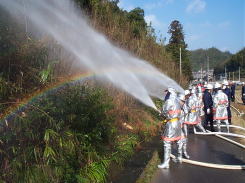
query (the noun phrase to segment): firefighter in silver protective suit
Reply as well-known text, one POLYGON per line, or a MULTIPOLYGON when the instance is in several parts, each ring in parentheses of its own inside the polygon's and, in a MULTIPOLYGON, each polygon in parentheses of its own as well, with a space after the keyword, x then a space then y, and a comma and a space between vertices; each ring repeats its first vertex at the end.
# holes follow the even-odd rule
POLYGON ((186 115, 184 111, 185 111, 184 108, 186 107, 185 102, 187 98, 190 93, 189 90, 187 90, 185 91, 185 95, 183 94, 179 94, 178 99, 180 100, 180 104, 182 111, 181 109, 181 114, 180 121, 182 129, 182 139, 181 137, 182 145, 181 143, 182 147, 182 151, 185 158, 189 159, 190 157, 187 152, 187 126, 188 125, 184 124, 186 115))
POLYGON ((164 144, 164 161, 162 164, 158 165, 158 168, 169 168, 170 157, 171 151, 171 143, 176 142, 178 146, 178 154, 177 159, 180 163, 182 160, 182 143, 181 138, 182 133, 180 120, 181 114, 181 109, 179 101, 175 90, 171 88, 169 91, 170 92, 170 96, 168 100, 167 99, 163 106, 162 113, 166 118, 167 121, 166 124, 164 131, 162 135, 162 139, 164 144))
POLYGON ((184 108, 186 115, 187 113, 186 118, 184 124, 191 125, 192 125, 194 129, 194 133, 196 131, 196 127, 200 129, 202 132, 206 132, 204 128, 201 123, 200 112, 201 108, 199 102, 199 101, 195 93, 196 93, 195 89, 192 89, 191 91, 191 95, 186 102, 186 104, 184 108))
POLYGON ((201 120, 199 129, 200 127, 201 129, 201 130, 206 132, 206 131, 202 124, 204 123, 205 118, 204 114, 205 116, 204 110, 203 95, 203 93, 202 92, 198 92, 197 96, 198 100, 198 107, 199 111, 198 109, 200 118, 201 120))
POLYGON ((229 129, 228 114, 227 108, 229 104, 228 98, 226 94, 222 91, 221 86, 221 84, 217 83, 215 84, 215 88, 217 88, 217 93, 215 95, 213 100, 214 104, 215 113, 214 115, 214 119, 217 123, 217 126, 218 132, 221 132, 221 122, 225 122, 225 125, 226 123, 228 133, 229 133, 229 129))

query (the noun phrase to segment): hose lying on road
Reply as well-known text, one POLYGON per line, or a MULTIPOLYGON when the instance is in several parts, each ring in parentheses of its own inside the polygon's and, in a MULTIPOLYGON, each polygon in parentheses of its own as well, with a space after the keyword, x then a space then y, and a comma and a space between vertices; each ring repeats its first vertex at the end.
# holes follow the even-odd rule
POLYGON ((237 108, 232 105, 229 105, 240 115, 238 116, 241 116, 245 113, 241 113, 237 108))
POLYGON ((245 145, 239 143, 235 141, 230 139, 217 134, 216 135, 216 136, 222 139, 232 143, 240 147, 245 149, 245 145))
POLYGON ((205 135, 214 135, 222 139, 232 143, 239 146, 240 147, 245 149, 245 145, 242 144, 235 141, 222 136, 220 135, 223 134, 224 134, 228 136, 239 137, 241 136, 237 134, 228 133, 216 132, 207 131, 210 133, 196 132, 196 134, 205 135))
MULTIPOLYGON (((240 170, 245 169, 245 165, 231 165, 217 164, 211 163, 201 162, 193 160, 185 159, 183 158, 182 162, 183 162, 195 165, 207 167, 212 168, 225 169, 236 170, 240 170)), ((176 158, 173 154, 169 155, 172 156, 170 157, 174 159, 176 158)))
POLYGON ((194 134, 203 135, 220 135, 229 136, 243 138, 245 139, 245 136, 243 135, 236 134, 232 133, 218 132, 211 132, 207 133, 203 132, 197 132, 194 134))
MULTIPOLYGON (((229 127, 236 128, 238 129, 245 130, 245 128, 239 126, 233 125, 229 125, 229 127)), ((222 127, 226 127, 226 125, 219 125, 222 127)), ((212 126, 216 126, 218 125, 214 125, 212 126)))

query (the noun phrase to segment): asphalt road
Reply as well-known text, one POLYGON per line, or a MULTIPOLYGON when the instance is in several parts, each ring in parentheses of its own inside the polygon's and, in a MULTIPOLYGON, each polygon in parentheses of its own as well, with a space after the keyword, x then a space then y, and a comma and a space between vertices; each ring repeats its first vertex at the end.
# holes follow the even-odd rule
MULTIPOLYGON (((245 170, 225 170, 221 169, 209 168, 188 164, 187 163, 177 164, 172 161, 169 169, 158 169, 153 179, 152 183, 245 183, 245 170)), ((205 136, 190 134, 188 140, 188 151, 191 158, 189 159, 193 160, 211 163, 231 165, 245 165, 245 150, 239 147, 228 142, 218 138, 214 136, 205 136)))

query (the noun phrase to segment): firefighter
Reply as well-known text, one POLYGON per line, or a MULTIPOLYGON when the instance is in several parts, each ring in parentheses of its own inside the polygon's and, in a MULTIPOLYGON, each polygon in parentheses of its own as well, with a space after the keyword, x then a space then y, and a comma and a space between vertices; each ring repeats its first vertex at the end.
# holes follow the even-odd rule
POLYGON ((245 82, 242 82, 242 94, 241 92, 243 104, 245 104, 245 82))
POLYGON ((186 107, 184 108, 185 112, 187 115, 184 123, 188 125, 192 125, 194 129, 194 132, 197 130, 194 128, 198 127, 202 132, 206 132, 202 125, 201 124, 200 112, 200 108, 199 104, 198 99, 195 93, 196 92, 193 88, 191 91, 191 95, 190 96, 186 102, 186 107))
POLYGON ((233 80, 231 83, 230 89, 231 87, 231 101, 234 102, 235 102, 235 92, 236 84, 233 80))
POLYGON ((229 101, 227 109, 228 115, 228 121, 230 125, 231 123, 231 116, 232 118, 230 106, 231 98, 231 90, 230 90, 228 81, 224 81, 223 84, 223 89, 224 87, 223 91, 227 96, 228 97, 228 101, 229 101))
POLYGON ((203 122, 205 113, 204 112, 204 108, 203 97, 203 93, 201 92, 200 91, 197 95, 198 101, 199 111, 199 115, 201 119, 201 122, 203 122))
POLYGON ((184 112, 185 116, 186 117, 182 120, 184 120, 182 129, 185 136, 186 138, 188 134, 188 128, 187 124, 185 124, 186 119, 188 112, 188 111, 187 107, 186 102, 189 98, 191 93, 190 92, 189 90, 185 90, 184 94, 185 92, 185 103, 182 108, 184 112))
POLYGON ((222 91, 221 86, 222 85, 218 83, 214 85, 217 89, 217 93, 215 95, 213 100, 214 104, 215 113, 214 114, 214 119, 217 123, 217 126, 218 132, 221 132, 221 128, 220 126, 222 121, 226 123, 228 133, 229 133, 229 129, 228 114, 227 108, 229 104, 228 98, 226 94, 222 91))
POLYGON ((211 93, 213 86, 211 84, 207 84, 203 95, 204 110, 205 116, 204 127, 206 130, 209 122, 210 124, 210 129, 213 133, 215 131, 213 125, 213 102, 211 93))
POLYGON ((167 99, 163 106, 162 113, 166 118, 167 122, 166 123, 165 129, 162 135, 162 139, 164 144, 164 161, 162 164, 158 165, 158 168, 169 168, 170 155, 171 151, 171 143, 176 142, 178 146, 178 155, 177 159, 178 159, 180 163, 182 160, 182 149, 181 140, 182 138, 180 118, 181 116, 181 109, 179 101, 175 90, 171 88, 169 91, 170 92, 170 96, 168 100, 167 99))
MULTIPOLYGON (((182 110, 181 111, 181 115, 180 119, 182 130, 182 140, 181 138, 182 144, 181 143, 182 147, 182 151, 185 158, 189 159, 190 157, 187 152, 187 126, 188 125, 184 124, 186 115, 184 111, 186 110, 184 108, 187 106, 185 105, 186 99, 186 95, 182 94, 181 93, 178 97, 180 101, 180 105, 182 110)), ((189 89, 187 93, 186 91, 185 94, 189 95, 189 89)))

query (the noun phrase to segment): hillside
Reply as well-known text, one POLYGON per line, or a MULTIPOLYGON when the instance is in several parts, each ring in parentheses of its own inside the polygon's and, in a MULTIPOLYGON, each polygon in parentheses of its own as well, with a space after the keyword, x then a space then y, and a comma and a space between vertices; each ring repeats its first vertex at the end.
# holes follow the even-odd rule
POLYGON ((202 69, 200 68, 206 69, 207 67, 207 57, 209 57, 209 67, 210 69, 215 67, 226 60, 230 58, 232 55, 229 51, 223 52, 218 49, 213 47, 214 48, 204 49, 199 49, 192 51, 189 52, 190 56, 191 66, 192 64, 192 70, 195 71, 202 69))
POLYGON ((224 73, 224 69, 226 66, 227 72, 234 72, 236 76, 237 75, 238 75, 239 66, 241 70, 241 77, 245 77, 245 48, 243 48, 235 54, 231 56, 228 60, 226 60, 215 67, 215 74, 219 74, 224 73))
MULTIPOLYGON (((133 98, 109 84, 102 84, 95 80, 86 80, 82 82, 70 82, 74 75, 79 74, 84 70, 77 67, 75 59, 64 50, 60 44, 47 35, 35 34, 36 27, 32 28, 29 20, 22 17, 14 17, 0 5, 0 104, 0 143, 0 182, 65 182, 69 183, 84 182, 96 182, 105 183, 111 169, 120 169, 124 163, 133 154, 135 149, 139 144, 157 134, 158 127, 160 120, 156 112, 146 107, 133 98)), ((146 25, 144 18, 144 11, 139 8, 134 9, 129 12, 120 9, 117 5, 118 1, 102 0, 77 0, 76 9, 85 14, 89 24, 108 39, 115 45, 128 51, 133 55, 148 61, 173 79, 179 79, 178 67, 173 61, 169 53, 165 50, 165 46, 157 42, 153 28, 146 25)), ((57 1, 43 0, 42 3, 50 3, 47 9, 52 8, 57 1)), ((38 1, 30 1, 27 7, 30 12, 31 4, 38 1)), ((163 105, 157 100, 156 104, 158 108, 163 105)), ((183 76, 183 83, 188 82, 183 76)), ((0 3, 4 5, 6 1, 0 3)))

